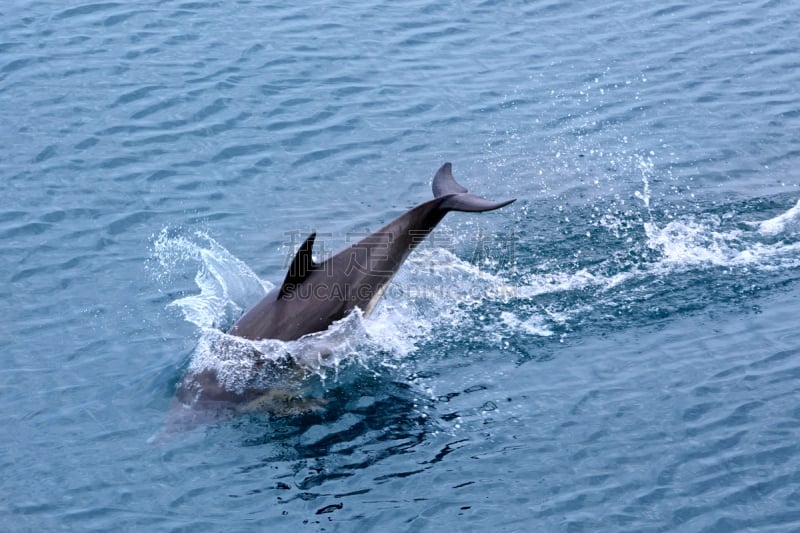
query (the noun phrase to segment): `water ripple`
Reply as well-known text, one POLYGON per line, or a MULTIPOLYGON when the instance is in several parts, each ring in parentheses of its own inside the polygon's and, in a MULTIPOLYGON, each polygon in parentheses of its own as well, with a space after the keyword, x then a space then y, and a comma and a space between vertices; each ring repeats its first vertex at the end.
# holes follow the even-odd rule
POLYGON ((267 524, 434 530, 446 523, 460 529, 720 530, 796 528, 799 410, 794 400, 800 371, 794 315, 800 261, 795 213, 800 107, 796 4, 773 1, 652 4, 645 2, 396 2, 283 4, 209 1, 71 2, 34 1, 4 5, 0 19, 0 276, 2 360, 0 422, 9 429, 0 462, 7 475, 0 510, 0 529, 241 527, 229 511, 267 524), (149 279, 148 246, 161 228, 212 234, 267 279, 280 280, 287 231, 313 227, 333 233, 373 227, 428 196, 431 171, 450 159, 474 191, 520 199, 511 210, 487 217, 448 216, 439 237, 452 238, 443 265, 431 251, 413 257, 395 285, 426 282, 458 291, 465 281, 517 286, 517 296, 504 299, 386 298, 386 325, 408 325, 407 336, 384 334, 385 352, 414 349, 407 358, 355 369, 349 380, 325 383, 332 400, 329 411, 280 421, 254 415, 189 435, 157 449, 143 445, 161 420, 180 372, 174 367, 193 350, 198 333, 164 306, 194 293, 194 271, 176 273, 167 286, 149 279), (475 235, 499 237, 518 236, 513 264, 478 255, 475 235))

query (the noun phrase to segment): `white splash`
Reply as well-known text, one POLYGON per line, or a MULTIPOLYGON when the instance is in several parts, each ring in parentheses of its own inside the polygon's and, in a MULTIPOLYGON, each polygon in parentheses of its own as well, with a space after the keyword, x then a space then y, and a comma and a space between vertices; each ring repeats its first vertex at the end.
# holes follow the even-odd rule
MULTIPOLYGON (((178 309, 186 320, 198 327, 199 341, 189 368, 194 371, 213 367, 223 385, 231 390, 268 385, 275 375, 263 371, 264 364, 280 370, 281 363, 291 359, 292 367, 304 375, 316 374, 323 379, 336 378, 343 366, 356 364, 369 368, 396 367, 423 342, 465 332, 479 336, 483 342, 501 343, 510 337, 547 337, 554 334, 553 326, 564 325, 592 311, 599 300, 625 301, 630 290, 639 299, 645 284, 659 277, 710 268, 746 268, 766 271, 800 267, 800 241, 765 242, 763 236, 788 231, 800 218, 800 202, 788 211, 749 230, 730 227, 726 221, 717 216, 689 217, 660 224, 653 221, 638 221, 644 231, 636 232, 634 227, 623 229, 635 250, 649 250, 636 265, 625 254, 572 271, 545 262, 511 280, 506 273, 489 273, 442 248, 427 247, 416 250, 397 274, 369 319, 357 311, 322 332, 288 343, 275 340, 251 341, 224 334, 223 330, 273 287, 204 232, 197 232, 188 236, 172 235, 165 229, 154 240, 150 268, 161 281, 172 277, 181 269, 190 268, 199 293, 176 299, 167 306, 178 309), (591 300, 568 298, 546 305, 536 304, 542 296, 574 293, 592 289, 591 300)), ((649 184, 645 176, 642 199, 649 199, 649 184)))
POLYGON ((333 375, 335 380, 341 367, 351 364, 364 364, 364 354, 369 353, 370 340, 366 336, 361 313, 357 310, 324 331, 306 336, 296 341, 264 340, 254 341, 230 335, 214 328, 202 328, 199 340, 188 369, 192 373, 210 369, 216 372, 218 382, 227 390, 240 393, 247 389, 266 389, 278 383, 283 390, 293 385, 299 387, 301 379, 315 374, 324 380, 333 375))
MULTIPOLYGON (((531 300, 543 295, 578 291, 588 289, 607 291, 627 282, 709 268, 745 268, 764 271, 773 271, 800 266, 800 242, 763 242, 764 226, 771 232, 789 232, 792 224, 800 221, 800 201, 793 208, 775 218, 754 225, 758 231, 725 228, 722 218, 711 215, 699 219, 688 217, 682 220, 674 220, 662 225, 652 221, 643 222, 644 242, 629 241, 632 249, 644 247, 656 253, 650 260, 623 270, 619 268, 620 259, 612 257, 598 264, 573 271, 564 271, 547 264, 538 265, 533 271, 520 277, 521 283, 513 287, 512 295, 518 299, 531 300)), ((569 311, 560 318, 568 318, 573 313, 569 311)), ((631 228, 625 228, 626 233, 631 233, 631 228)), ((644 193, 642 199, 649 198, 644 193)))
POLYGON ((153 241, 150 270, 154 272, 156 278, 163 282, 172 276, 184 265, 195 270, 194 280, 201 293, 177 299, 168 305, 179 309, 187 321, 201 328, 219 327, 242 313, 246 308, 272 288, 272 284, 263 281, 244 263, 235 257, 206 233, 197 231, 189 237, 181 235, 170 236, 170 231, 165 227, 153 241), (158 268, 152 267, 153 262, 158 268))
MULTIPOLYGON (((251 269, 204 232, 196 232, 190 235, 172 235, 165 228, 153 241, 150 268, 162 283, 172 278, 182 269, 193 271, 198 293, 176 299, 167 306, 179 310, 184 319, 198 327, 199 337, 189 368, 191 372, 213 369, 222 385, 231 391, 241 391, 249 387, 266 387, 275 376, 261 370, 267 364, 274 370, 290 360, 294 369, 304 375, 316 374, 323 379, 337 376, 341 367, 354 364, 376 368, 381 366, 396 367, 423 342, 445 329, 462 327, 470 316, 469 310, 486 301, 508 301, 513 289, 504 278, 484 272, 444 249, 422 249, 414 253, 397 275, 372 315, 366 320, 358 309, 324 331, 289 342, 274 340, 252 341, 228 335, 222 331, 273 287, 270 283, 260 280, 251 269)), ((529 323, 519 323, 519 333, 534 332, 529 323)))
POLYGON ((757 223, 758 231, 760 234, 769 236, 776 235, 785 231, 787 228, 796 223, 800 223, 800 200, 798 200, 796 204, 787 211, 773 218, 757 223))
POLYGON ((523 319, 519 318, 516 314, 504 311, 500 313, 500 318, 503 324, 512 331, 522 331, 532 336, 542 336, 546 337, 555 334, 545 323, 543 317, 534 315, 523 319))
POLYGON ((524 283, 516 287, 515 294, 518 298, 530 299, 540 295, 574 291, 589 287, 608 284, 609 279, 600 273, 594 274, 584 268, 573 273, 563 272, 550 272, 534 274, 527 274, 522 277, 524 283))
POLYGON ((660 266, 662 271, 675 267, 685 267, 705 264, 721 266, 729 266, 742 262, 736 258, 742 254, 750 254, 739 230, 724 232, 716 231, 720 220, 713 218, 700 222, 691 220, 670 222, 661 227, 651 221, 644 224, 648 248, 661 252, 660 266))
POLYGON ((651 158, 646 158, 642 156, 638 156, 638 164, 642 177, 643 186, 642 191, 635 191, 634 196, 642 201, 647 209, 650 210, 650 201, 651 197, 650 182, 650 178, 653 173, 654 165, 651 158))
POLYGON ((798 264, 797 252, 800 248, 800 243, 788 243, 784 242, 770 243, 759 242, 759 233, 735 229, 725 230, 721 228, 721 220, 717 217, 710 217, 702 221, 691 220, 683 221, 673 221, 661 227, 649 222, 644 225, 647 238, 647 247, 662 253, 660 260, 651 266, 651 270, 656 273, 683 271, 687 269, 708 266, 737 268, 746 267, 763 270, 792 267, 798 264))

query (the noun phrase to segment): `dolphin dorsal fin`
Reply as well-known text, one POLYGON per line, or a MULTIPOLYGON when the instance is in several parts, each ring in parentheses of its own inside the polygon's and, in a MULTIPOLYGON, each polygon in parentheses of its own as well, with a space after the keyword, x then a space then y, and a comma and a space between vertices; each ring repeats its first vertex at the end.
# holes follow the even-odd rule
POLYGON ((312 249, 316 236, 316 232, 312 232, 309 236, 303 243, 298 250, 290 266, 279 293, 278 298, 283 298, 289 294, 300 284, 305 280, 309 273, 319 266, 314 262, 312 256, 312 249))

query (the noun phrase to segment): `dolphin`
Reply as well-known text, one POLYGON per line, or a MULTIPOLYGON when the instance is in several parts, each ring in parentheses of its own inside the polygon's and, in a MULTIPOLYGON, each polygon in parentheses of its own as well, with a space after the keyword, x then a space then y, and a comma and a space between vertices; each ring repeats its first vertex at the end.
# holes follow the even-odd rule
MULTIPOLYGON (((432 187, 434 198, 412 208, 377 231, 321 262, 314 261, 312 254, 316 233, 311 233, 300 246, 281 285, 271 291, 235 322, 227 332, 229 336, 253 340, 293 341, 310 334, 321 332, 359 307, 365 317, 373 310, 391 280, 408 256, 450 211, 475 212, 491 211, 513 203, 515 199, 496 202, 471 194, 453 178, 451 163, 445 163, 434 176, 432 187)), ((209 368, 187 373, 178 386, 167 426, 188 428, 249 412, 267 412, 279 415, 291 415, 311 411, 325 402, 304 396, 300 382, 305 373, 287 354, 274 360, 260 358, 257 349, 223 341, 234 345, 234 350, 252 351, 251 372, 270 375, 259 381, 262 385, 238 391, 228 390, 220 380, 216 370, 209 368)))
POLYGON ((450 211, 475 212, 491 211, 512 203, 516 199, 494 202, 469 193, 467 189, 457 183, 452 175, 452 166, 450 162, 443 164, 434 177, 432 186, 434 198, 409 210, 377 231, 320 263, 314 261, 311 254, 317 233, 311 233, 299 248, 281 285, 268 293, 230 328, 228 334, 253 340, 274 339, 285 341, 295 340, 305 335, 325 330, 334 322, 343 318, 358 306, 365 317, 371 313, 389 283, 410 253, 450 211))

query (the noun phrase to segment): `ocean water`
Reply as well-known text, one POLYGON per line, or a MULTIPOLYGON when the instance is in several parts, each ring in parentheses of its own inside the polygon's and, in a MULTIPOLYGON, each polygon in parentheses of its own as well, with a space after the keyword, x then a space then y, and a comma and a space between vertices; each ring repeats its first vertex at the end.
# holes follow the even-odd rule
POLYGON ((784 531, 800 529, 800 55, 800 4, 780 1, 647 2, 643 1, 383 2, 113 2, 6 1, 0 8, 0 424, 0 530, 5 531, 752 531, 784 531), (452 161, 456 178, 479 195, 518 202, 491 214, 452 213, 398 274, 372 317, 353 315, 324 334, 332 356, 301 361, 305 373, 293 385, 313 392, 325 405, 299 414, 253 413, 173 431, 166 430, 176 385, 189 368, 223 367, 232 387, 247 377, 247 360, 218 348, 226 328, 284 275, 290 257, 304 235, 317 230, 323 256, 431 197, 430 178, 444 161, 452 161))

